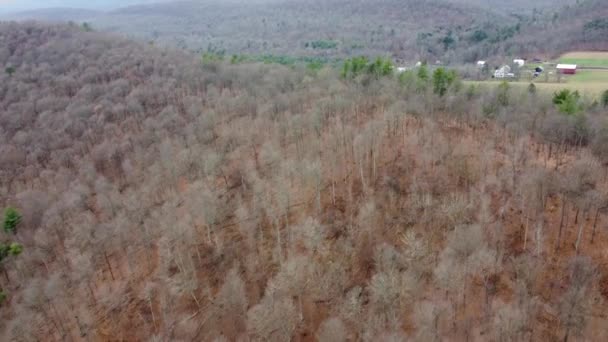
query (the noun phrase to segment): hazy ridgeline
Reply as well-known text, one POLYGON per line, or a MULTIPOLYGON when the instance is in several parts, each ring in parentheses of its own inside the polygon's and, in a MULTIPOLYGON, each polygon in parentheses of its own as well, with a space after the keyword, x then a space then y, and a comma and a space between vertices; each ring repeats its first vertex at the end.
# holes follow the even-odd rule
MULTIPOLYGON (((412 64, 419 60, 437 61, 453 64, 473 63, 480 59, 498 58, 503 60, 515 57, 544 58, 557 57, 564 51, 588 49, 599 50, 608 48, 605 37, 608 33, 604 18, 608 17, 608 8, 604 0, 564 1, 520 1, 434 0, 430 1, 400 0, 310 0, 264 0, 258 1, 166 1, 159 3, 130 6, 104 11, 54 9, 30 11, 11 15, 6 18, 87 22, 97 30, 114 32, 162 46, 167 46, 198 52, 218 52, 232 54, 291 56, 311 56, 330 59, 351 57, 355 55, 389 56, 412 64)), ((65 4, 72 7, 75 2, 65 4)))

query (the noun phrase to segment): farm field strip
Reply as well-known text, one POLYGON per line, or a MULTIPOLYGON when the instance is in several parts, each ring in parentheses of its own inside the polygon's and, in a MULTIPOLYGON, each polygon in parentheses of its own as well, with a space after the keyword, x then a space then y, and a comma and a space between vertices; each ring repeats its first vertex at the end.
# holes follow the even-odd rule
POLYGON ((559 63, 572 64, 576 64, 580 67, 602 67, 608 68, 608 52, 602 52, 580 51, 578 52, 573 52, 567 53, 563 55, 559 58, 559 63))
MULTIPOLYGON (((545 93, 552 93, 564 89, 569 89, 579 91, 581 94, 593 97, 598 97, 603 91, 608 90, 608 82, 605 83, 601 82, 581 82, 555 83, 537 82, 515 81, 509 82, 510 86, 521 88, 528 87, 530 83, 534 83, 538 90, 545 93)), ((497 86, 502 82, 496 81, 465 81, 464 84, 473 84, 483 86, 497 86)))

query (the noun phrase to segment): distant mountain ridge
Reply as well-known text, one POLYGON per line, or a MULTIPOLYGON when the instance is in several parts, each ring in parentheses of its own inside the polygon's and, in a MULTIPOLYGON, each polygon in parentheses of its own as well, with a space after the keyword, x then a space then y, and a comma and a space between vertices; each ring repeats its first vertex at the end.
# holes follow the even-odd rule
POLYGON ((563 7, 556 11, 537 17, 521 26, 520 33, 499 45, 493 53, 504 55, 514 51, 523 56, 531 56, 538 54, 555 57, 567 51, 586 50, 604 51, 608 50, 608 0, 583 0, 576 4, 563 7))
POLYGON ((465 4, 456 4, 441 0, 423 1, 406 0, 350 1, 341 0, 327 1, 314 0, 308 1, 282 1, 249 3, 198 1, 188 1, 127 7, 115 10, 92 19, 91 24, 98 29, 125 33, 131 36, 160 44, 167 44, 199 52, 224 52, 228 54, 263 54, 332 57, 342 58, 360 54, 371 55, 392 55, 398 58, 411 59, 421 58, 428 59, 444 58, 446 47, 451 49, 456 41, 465 41, 472 32, 472 28, 486 26, 493 30, 502 25, 510 25, 515 23, 508 16, 465 4))
POLYGON ((5 1, 0 4, 0 13, 18 14, 20 12, 36 10, 37 11, 43 11, 50 9, 64 8, 90 10, 108 10, 136 4, 149 3, 159 3, 163 1, 172 1, 170 0, 97 0, 93 1, 71 0, 16 0, 12 1, 5 1))
POLYGON ((525 0, 453 0, 447 0, 452 3, 473 5, 507 13, 519 13, 537 10, 542 10, 551 9, 556 10, 566 5, 572 5, 577 3, 577 0, 537 0, 535 1, 525 0))
POLYGON ((504 1, 460 0, 400 1, 396 0, 354 1, 338 0, 320 1, 285 0, 223 1, 152 1, 134 0, 121 3, 125 6, 104 11, 80 9, 50 9, 21 12, 5 18, 21 20, 34 19, 45 21, 87 21, 97 30, 115 32, 156 44, 173 46, 201 53, 308 56, 326 58, 345 58, 355 55, 386 55, 405 60, 439 60, 450 63, 469 62, 494 56, 531 56, 537 54, 556 54, 576 48, 597 49, 608 49, 607 32, 600 23, 594 27, 592 22, 608 16, 608 2, 604 0, 541 0, 534 2, 520 0, 504 1))
POLYGON ((42 21, 53 22, 76 21, 81 21, 90 19, 105 13, 102 11, 78 8, 67 8, 60 7, 56 8, 47 8, 43 9, 29 10, 11 14, 0 15, 0 19, 4 18, 12 20, 24 20, 33 19, 42 21))

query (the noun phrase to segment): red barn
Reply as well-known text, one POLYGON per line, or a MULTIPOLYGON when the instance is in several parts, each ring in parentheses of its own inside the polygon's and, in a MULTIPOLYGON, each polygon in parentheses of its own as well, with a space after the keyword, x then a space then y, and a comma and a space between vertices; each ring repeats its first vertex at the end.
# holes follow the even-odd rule
POLYGON ((570 75, 576 74, 577 66, 578 65, 570 64, 558 64, 556 68, 561 74, 565 74, 570 75))

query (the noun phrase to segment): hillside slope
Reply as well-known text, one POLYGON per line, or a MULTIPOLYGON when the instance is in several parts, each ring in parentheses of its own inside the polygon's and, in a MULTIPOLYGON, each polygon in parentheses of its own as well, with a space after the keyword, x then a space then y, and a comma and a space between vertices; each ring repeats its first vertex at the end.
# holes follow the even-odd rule
MULTIPOLYGON (((98 30, 117 32, 158 44, 182 48, 198 52, 225 52, 229 54, 267 54, 297 56, 315 56, 329 58, 341 58, 364 54, 372 56, 391 55, 409 60, 447 58, 457 59, 460 50, 471 45, 470 38, 476 28, 485 27, 490 37, 497 35, 499 26, 514 23, 513 19, 499 13, 464 4, 452 4, 442 0, 422 1, 409 0, 405 1, 390 0, 358 1, 333 0, 329 1, 273 0, 267 1, 184 1, 127 7, 86 19, 98 30)), ((51 17, 41 13, 36 19, 51 17)))
POLYGON ((521 0, 446 0, 453 3, 472 5, 508 14, 531 14, 532 11, 555 11, 566 5, 573 5, 577 3, 577 0, 539 0, 535 1, 521 0))
POLYGON ((608 11, 608 2, 597 0, 547 2, 450 0, 416 1, 379 0, 367 1, 332 0, 328 1, 276 0, 242 1, 178 1, 125 7, 106 12, 48 9, 13 14, 9 18, 18 20, 67 21, 90 22, 96 30, 119 33, 148 42, 203 53, 265 55, 320 58, 326 60, 346 58, 357 55, 388 56, 411 64, 422 59, 432 62, 438 59, 446 63, 470 63, 480 59, 493 58, 555 56, 573 49, 605 50, 608 25, 604 19, 608 11))
POLYGON ((253 63, 200 63, 199 57, 83 30, 74 26, 0 23, 0 205, 15 208, 23 215, 14 232, 2 232, 1 243, 10 238, 24 246, 22 252, 3 255, 0 287, 7 297, 0 307, 2 340, 252 341, 561 340, 607 340, 605 305, 608 294, 606 169, 608 130, 606 107, 580 101, 581 111, 568 116, 558 112, 549 97, 502 87, 498 90, 467 88, 456 81, 440 89, 422 71, 397 78, 370 73, 341 78, 334 69, 313 70, 253 63))
POLYGON ((0 14, 0 19, 24 21, 22 20, 36 20, 45 22, 49 22, 88 21, 97 16, 101 15, 104 12, 78 8, 61 8, 50 8, 29 10, 6 14, 0 14))
MULTIPOLYGON (((46 9, 65 8, 87 10, 108 10, 131 5, 149 3, 159 3, 165 1, 174 1, 172 0, 111 0, 93 1, 71 0, 22 0, 16 1, 6 0, 1 2, 0 3, 0 14, 7 14, 11 15, 17 13, 25 11, 32 11, 40 13, 46 11, 46 9)), ((33 15, 36 13, 30 13, 33 15)))
POLYGON ((549 57, 556 57, 567 51, 585 50, 602 51, 608 50, 608 14, 608 2, 601 0, 583 0, 574 5, 564 7, 554 12, 550 12, 534 17, 526 23, 522 23, 520 33, 499 45, 492 53, 496 55, 516 55, 532 57, 537 53, 549 57))

